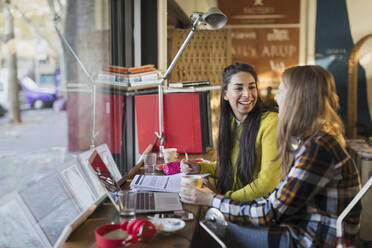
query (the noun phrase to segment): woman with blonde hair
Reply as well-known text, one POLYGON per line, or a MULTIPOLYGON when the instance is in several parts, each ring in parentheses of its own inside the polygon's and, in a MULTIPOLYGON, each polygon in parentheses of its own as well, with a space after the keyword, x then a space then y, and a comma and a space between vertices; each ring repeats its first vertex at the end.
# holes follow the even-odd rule
MULTIPOLYGON (((310 65, 289 68, 283 74, 276 100, 279 106, 279 120, 277 134, 278 156, 283 173, 283 179, 270 195, 245 203, 236 202, 227 197, 216 195, 205 189, 199 189, 186 184, 182 186, 180 194, 185 201, 214 207, 220 210, 231 221, 255 226, 237 229, 240 234, 243 246, 258 245, 255 240, 266 241, 261 247, 289 247, 293 246, 308 247, 333 247, 336 241, 336 219, 360 190, 360 177, 354 162, 345 150, 345 141, 343 135, 343 124, 336 112, 339 107, 335 84, 332 74, 320 66, 310 65), (263 239, 257 238, 258 232, 263 239)), ((361 207, 358 203, 344 221, 345 237, 350 239, 358 232, 361 207)))

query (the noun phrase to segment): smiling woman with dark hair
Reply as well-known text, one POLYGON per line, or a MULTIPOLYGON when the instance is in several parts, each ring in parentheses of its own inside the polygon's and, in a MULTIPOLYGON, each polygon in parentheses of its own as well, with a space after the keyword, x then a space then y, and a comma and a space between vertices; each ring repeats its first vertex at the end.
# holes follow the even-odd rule
POLYGON ((235 200, 243 202, 253 200, 266 194, 272 191, 280 180, 281 171, 278 165, 280 161, 272 162, 277 155, 277 150, 275 140, 276 131, 278 119, 276 109, 265 106, 262 101, 258 93, 257 80, 257 75, 252 66, 242 63, 236 63, 225 68, 222 74, 222 86, 220 104, 219 132, 217 150, 217 162, 211 163, 195 163, 183 160, 181 164, 182 171, 186 173, 211 173, 215 179, 216 189, 219 194, 223 194, 230 197, 235 200))

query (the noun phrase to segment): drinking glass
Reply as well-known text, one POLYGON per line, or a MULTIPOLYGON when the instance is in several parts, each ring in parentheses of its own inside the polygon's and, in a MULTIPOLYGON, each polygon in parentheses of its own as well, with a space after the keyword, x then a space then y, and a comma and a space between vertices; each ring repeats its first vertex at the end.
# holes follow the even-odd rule
POLYGON ((137 196, 136 192, 127 190, 120 190, 118 193, 119 214, 121 218, 125 218, 127 220, 133 219, 135 218, 136 210, 136 206, 137 196))
POLYGON ((144 155, 144 166, 145 174, 155 174, 156 158, 156 153, 149 153, 144 155))

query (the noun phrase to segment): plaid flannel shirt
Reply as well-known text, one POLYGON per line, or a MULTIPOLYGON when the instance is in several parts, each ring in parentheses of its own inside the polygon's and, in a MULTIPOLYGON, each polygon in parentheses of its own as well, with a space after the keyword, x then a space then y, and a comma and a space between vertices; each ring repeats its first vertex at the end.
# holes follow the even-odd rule
MULTIPOLYGON (((297 152, 291 169, 285 179, 268 195, 246 203, 235 202, 228 198, 217 195, 212 199, 212 206, 220 210, 232 222, 238 222, 258 226, 278 226, 285 227, 286 231, 278 235, 289 235, 296 245, 302 247, 333 247, 336 240, 336 219, 358 192, 361 186, 359 173, 353 161, 344 149, 333 136, 324 132, 320 132, 304 143, 297 152)), ((361 204, 358 203, 344 221, 344 228, 345 236, 349 238, 359 230, 361 204)))

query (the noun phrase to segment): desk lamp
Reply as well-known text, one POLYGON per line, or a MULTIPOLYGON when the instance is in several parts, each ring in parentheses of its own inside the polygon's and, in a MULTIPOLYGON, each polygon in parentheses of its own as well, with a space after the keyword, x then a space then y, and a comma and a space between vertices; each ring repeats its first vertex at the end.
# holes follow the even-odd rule
POLYGON ((193 25, 188 35, 175 56, 172 61, 159 83, 158 88, 159 117, 159 132, 155 132, 155 134, 159 140, 159 156, 162 157, 164 150, 164 143, 165 137, 163 131, 163 93, 164 95, 163 88, 163 82, 167 79, 175 64, 181 55, 183 51, 189 42, 198 26, 202 23, 208 30, 217 30, 223 27, 227 22, 227 18, 221 11, 216 8, 211 8, 208 12, 204 13, 200 12, 194 12, 190 17, 193 21, 193 25))

